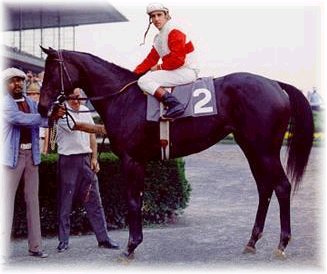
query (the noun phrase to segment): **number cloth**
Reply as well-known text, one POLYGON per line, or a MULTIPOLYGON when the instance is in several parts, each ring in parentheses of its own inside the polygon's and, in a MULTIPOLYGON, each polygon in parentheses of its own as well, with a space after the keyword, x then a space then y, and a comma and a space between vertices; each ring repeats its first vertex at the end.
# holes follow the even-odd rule
MULTIPOLYGON (((177 118, 178 119, 190 116, 197 117, 201 116, 214 115, 218 113, 214 88, 213 81, 213 77, 205 77, 196 80, 196 81, 189 84, 175 87, 173 91, 173 95, 182 103, 186 106, 184 114, 177 118)), ((160 116, 160 112, 159 103, 157 99, 152 96, 147 96, 147 121, 159 121, 160 116)))

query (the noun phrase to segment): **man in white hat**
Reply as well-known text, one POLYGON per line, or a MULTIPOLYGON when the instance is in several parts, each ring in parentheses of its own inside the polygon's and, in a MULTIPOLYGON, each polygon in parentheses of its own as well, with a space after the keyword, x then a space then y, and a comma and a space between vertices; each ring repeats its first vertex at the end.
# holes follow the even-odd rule
MULTIPOLYGON (((48 255, 42 250, 39 207, 38 190, 39 184, 38 165, 40 164, 39 131, 39 126, 48 126, 48 118, 42 118, 37 110, 37 103, 33 101, 23 94, 24 82, 26 79, 26 74, 22 71, 16 68, 8 68, 2 72, 1 78, 5 91, 3 95, 3 119, 1 131, 2 135, 3 155, 1 159, 5 179, 3 182, 6 194, 4 203, 5 207, 5 226, 2 227, 5 237, 6 245, 9 244, 13 220, 15 195, 21 179, 23 176, 28 230, 28 241, 29 255, 45 259, 48 255)), ((64 111, 51 115, 51 119, 57 119, 64 115, 64 111)))
POLYGON ((140 75, 145 74, 139 78, 138 83, 139 87, 145 92, 154 96, 165 105, 168 109, 164 117, 169 118, 175 118, 179 116, 184 112, 185 106, 178 101, 175 97, 163 88, 186 84, 195 81, 199 72, 194 57, 194 46, 185 33, 171 24, 169 11, 166 7, 159 3, 149 4, 146 11, 149 16, 149 27, 152 23, 160 32, 155 36, 152 49, 144 61, 135 68, 134 72, 140 75))

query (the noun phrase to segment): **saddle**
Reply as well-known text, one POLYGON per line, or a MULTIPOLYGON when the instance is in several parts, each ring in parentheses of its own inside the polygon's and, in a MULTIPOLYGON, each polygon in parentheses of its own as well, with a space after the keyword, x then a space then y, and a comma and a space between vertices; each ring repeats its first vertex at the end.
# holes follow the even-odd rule
MULTIPOLYGON (((176 119, 179 119, 187 117, 197 117, 217 114, 217 108, 215 92, 213 81, 213 77, 198 78, 195 82, 184 85, 173 87, 171 91, 174 95, 185 107, 184 113, 176 119)), ((172 120, 162 119, 161 118, 165 111, 163 105, 157 99, 152 96, 147 96, 147 113, 146 117, 147 121, 160 122, 160 134, 161 156, 162 160, 169 160, 170 144, 170 136, 169 129, 171 121, 172 120)))

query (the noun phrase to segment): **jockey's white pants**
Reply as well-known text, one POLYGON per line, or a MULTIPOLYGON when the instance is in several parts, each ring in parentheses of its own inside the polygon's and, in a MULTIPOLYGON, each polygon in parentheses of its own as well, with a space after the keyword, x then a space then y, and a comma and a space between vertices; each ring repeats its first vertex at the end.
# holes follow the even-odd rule
POLYGON ((197 79, 197 71, 193 69, 184 67, 173 70, 164 70, 150 71, 145 74, 138 79, 138 84, 141 90, 153 96, 155 92, 159 87, 173 87, 179 85, 187 84, 192 82, 197 79))

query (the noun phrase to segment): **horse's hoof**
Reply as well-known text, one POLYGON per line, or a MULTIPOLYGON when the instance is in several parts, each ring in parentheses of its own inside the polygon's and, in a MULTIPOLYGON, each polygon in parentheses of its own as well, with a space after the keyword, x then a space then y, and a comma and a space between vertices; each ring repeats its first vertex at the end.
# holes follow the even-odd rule
POLYGON ((129 253, 125 251, 121 253, 117 260, 119 263, 126 264, 126 265, 130 263, 135 257, 135 256, 134 252, 129 253))
POLYGON ((117 259, 117 262, 122 265, 129 265, 131 261, 131 260, 128 259, 124 256, 120 255, 117 259))
POLYGON ((256 249, 253 247, 246 245, 243 251, 243 254, 255 254, 256 253, 256 249))
POLYGON ((285 260, 287 257, 285 253, 286 252, 280 249, 276 249, 278 250, 275 250, 274 254, 276 258, 283 260, 285 260))

